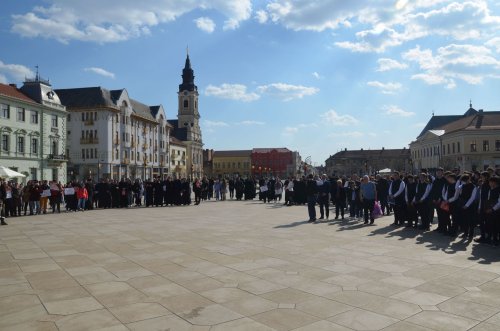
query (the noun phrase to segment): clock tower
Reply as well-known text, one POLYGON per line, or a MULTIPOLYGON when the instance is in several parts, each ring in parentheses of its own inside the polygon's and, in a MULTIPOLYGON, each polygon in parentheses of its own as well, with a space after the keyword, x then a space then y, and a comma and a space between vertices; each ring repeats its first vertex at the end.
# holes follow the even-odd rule
POLYGON ((194 82, 194 72, 191 66, 191 62, 188 53, 182 75, 182 84, 179 85, 178 98, 178 118, 176 131, 182 133, 182 137, 178 137, 188 145, 188 152, 186 165, 187 167, 186 172, 193 177, 202 177, 203 168, 203 148, 201 128, 199 124, 200 114, 198 110, 198 101, 199 95, 197 87, 194 82))

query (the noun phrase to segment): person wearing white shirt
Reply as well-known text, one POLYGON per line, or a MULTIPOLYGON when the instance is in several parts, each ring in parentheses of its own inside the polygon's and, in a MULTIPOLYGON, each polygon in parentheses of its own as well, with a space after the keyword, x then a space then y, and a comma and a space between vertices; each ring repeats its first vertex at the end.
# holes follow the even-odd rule
POLYGON ((393 172, 393 180, 390 185, 388 195, 389 193, 389 199, 393 201, 394 205, 394 221, 393 226, 397 226, 404 225, 404 221, 405 197, 405 183, 401 179, 400 172, 393 172))
POLYGON ((471 177, 467 174, 461 175, 461 180, 462 184, 459 189, 459 204, 462 210, 459 212, 460 218, 460 226, 464 232, 463 237, 472 240, 474 235, 474 231, 477 223, 477 216, 476 212, 477 206, 476 201, 477 189, 475 185, 471 182, 471 177))
POLYGON ((444 190, 443 201, 448 202, 449 210, 447 222, 448 222, 447 226, 448 234, 455 237, 458 229, 458 222, 459 218, 458 215, 460 211, 457 205, 457 202, 459 195, 460 190, 456 186, 456 174, 451 173, 446 176, 447 181, 447 185, 445 186, 446 190, 444 190))

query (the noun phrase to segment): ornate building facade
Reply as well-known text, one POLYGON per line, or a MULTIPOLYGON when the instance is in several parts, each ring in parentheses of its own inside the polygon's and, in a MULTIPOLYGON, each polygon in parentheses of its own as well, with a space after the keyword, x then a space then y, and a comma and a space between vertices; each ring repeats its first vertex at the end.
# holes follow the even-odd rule
POLYGON ((171 128, 166 119, 165 112, 162 106, 149 106, 131 98, 126 89, 110 90, 100 87, 90 87, 86 88, 62 89, 56 91, 69 111, 68 120, 68 152, 69 160, 68 179, 99 178, 108 178, 119 179, 123 177, 148 179, 169 173, 169 133, 171 128))
POLYGON ((26 176, 25 180, 53 180, 65 182, 66 178, 67 161, 66 144, 66 125, 67 111, 49 82, 41 78, 37 74, 35 79, 26 79, 22 87, 18 89, 15 84, 10 85, 0 84, 0 165, 5 166, 22 173, 26 176))

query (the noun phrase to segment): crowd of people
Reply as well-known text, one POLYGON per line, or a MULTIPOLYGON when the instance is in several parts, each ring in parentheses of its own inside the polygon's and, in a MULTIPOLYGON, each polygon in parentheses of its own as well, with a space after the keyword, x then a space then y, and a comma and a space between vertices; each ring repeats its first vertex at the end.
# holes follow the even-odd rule
POLYGON ((309 175, 306 184, 307 199, 309 215, 309 222, 316 222, 316 205, 319 204, 321 215, 319 219, 328 219, 329 202, 335 204, 336 220, 340 215, 343 219, 347 207, 351 218, 364 218, 364 224, 374 224, 376 216, 375 209, 379 208, 380 215, 394 214, 394 226, 404 226, 429 231, 436 215, 437 217, 437 227, 433 230, 452 237, 460 235, 469 241, 475 238, 477 226, 480 230, 480 237, 474 240, 480 243, 487 243, 500 246, 500 178, 493 168, 483 172, 460 172, 458 168, 448 172, 439 167, 433 175, 424 170, 416 176, 397 172, 386 176, 377 175, 358 177, 357 173, 349 177, 329 178, 325 175, 321 177, 309 175))
POLYGON ((500 245, 500 178, 492 168, 482 172, 445 171, 439 167, 433 175, 424 170, 417 176, 396 172, 390 175, 359 176, 355 174, 341 177, 315 176, 281 179, 277 177, 256 179, 252 178, 197 178, 191 183, 188 179, 159 178, 149 181, 123 179, 119 181, 104 179, 95 184, 91 179, 80 182, 72 181, 66 185, 53 181, 30 181, 25 185, 15 182, 0 179, 0 222, 6 226, 5 217, 11 217, 61 212, 61 206, 68 212, 114 208, 176 206, 191 205, 194 192, 194 205, 198 205, 203 201, 215 199, 223 202, 229 193, 229 199, 242 200, 254 200, 257 196, 264 203, 279 203, 283 200, 285 206, 308 205, 309 222, 318 222, 315 206, 319 206, 320 220, 330 218, 330 205, 335 211, 335 219, 344 218, 348 215, 351 219, 363 219, 365 224, 374 224, 376 216, 395 214, 393 226, 406 226, 428 231, 436 215, 438 222, 435 231, 452 236, 462 235, 471 241, 474 237, 476 228, 480 227, 480 237, 475 241, 500 245))

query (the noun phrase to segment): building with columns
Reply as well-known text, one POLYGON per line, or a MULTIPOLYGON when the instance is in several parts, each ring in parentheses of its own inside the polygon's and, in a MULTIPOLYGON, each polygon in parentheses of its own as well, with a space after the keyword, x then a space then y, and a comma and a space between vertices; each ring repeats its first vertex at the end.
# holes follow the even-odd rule
POLYGON ((22 87, 18 89, 15 84, 8 85, 0 84, 0 165, 8 167, 25 175, 25 180, 53 180, 65 182, 67 158, 66 152, 66 121, 67 113, 57 94, 53 89, 49 81, 41 78, 38 73, 34 79, 26 79, 22 87))
POLYGON ((68 152, 69 159, 68 174, 68 179, 99 178, 106 178, 119 179, 123 177, 149 179, 155 176, 162 176, 170 172, 169 151, 169 135, 171 128, 166 119, 165 111, 161 105, 149 106, 131 98, 126 89, 110 90, 100 87, 87 87, 83 88, 61 89, 56 91, 69 112, 67 120, 68 152))
POLYGON ((201 177, 203 174, 203 146, 201 129, 199 123, 200 117, 198 100, 199 96, 198 89, 194 82, 194 72, 191 65, 189 54, 187 55, 182 75, 182 84, 179 85, 178 96, 178 111, 177 120, 168 120, 173 127, 172 136, 185 144, 187 149, 186 163, 187 177, 201 177))

